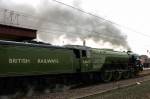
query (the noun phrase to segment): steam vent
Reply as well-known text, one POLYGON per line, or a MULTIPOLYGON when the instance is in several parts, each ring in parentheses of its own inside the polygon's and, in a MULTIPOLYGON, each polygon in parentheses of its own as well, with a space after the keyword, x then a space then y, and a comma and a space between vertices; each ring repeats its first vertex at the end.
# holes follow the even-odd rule
POLYGON ((36 34, 37 30, 30 29, 24 28, 13 26, 4 25, 0 24, 0 39, 5 40, 21 41, 26 40, 31 40, 36 38, 36 34))

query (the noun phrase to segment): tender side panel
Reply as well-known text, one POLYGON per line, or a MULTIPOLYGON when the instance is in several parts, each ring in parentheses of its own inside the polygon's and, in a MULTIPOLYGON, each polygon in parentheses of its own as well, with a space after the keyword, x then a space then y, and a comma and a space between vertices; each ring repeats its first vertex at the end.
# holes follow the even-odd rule
POLYGON ((72 73, 76 70, 73 67, 73 65, 74 55, 72 50, 55 48, 47 48, 23 46, 7 45, 0 45, 0 76, 5 75, 3 76, 10 75, 8 76, 21 75, 26 75, 51 74, 68 73, 72 73))

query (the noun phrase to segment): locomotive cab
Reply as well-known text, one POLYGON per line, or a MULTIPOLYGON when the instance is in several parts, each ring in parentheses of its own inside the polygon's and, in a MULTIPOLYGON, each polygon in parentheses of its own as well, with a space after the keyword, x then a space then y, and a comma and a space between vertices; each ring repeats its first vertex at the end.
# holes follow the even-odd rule
POLYGON ((75 56, 77 61, 78 61, 79 65, 78 63, 78 67, 77 71, 83 72, 87 72, 92 71, 92 67, 91 56, 91 51, 90 53, 91 49, 91 48, 86 46, 74 45, 65 45, 65 47, 73 50, 75 56))

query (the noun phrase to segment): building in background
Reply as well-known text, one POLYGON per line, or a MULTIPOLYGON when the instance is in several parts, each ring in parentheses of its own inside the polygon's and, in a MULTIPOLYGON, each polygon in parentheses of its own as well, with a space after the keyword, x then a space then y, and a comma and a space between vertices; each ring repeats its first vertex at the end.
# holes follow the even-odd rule
POLYGON ((150 68, 150 58, 146 55, 141 55, 140 58, 144 68, 150 68))
POLYGON ((4 25, 0 24, 0 39, 3 40, 17 41, 32 40, 36 38, 36 34, 37 30, 30 29, 19 27, 14 26, 4 25))

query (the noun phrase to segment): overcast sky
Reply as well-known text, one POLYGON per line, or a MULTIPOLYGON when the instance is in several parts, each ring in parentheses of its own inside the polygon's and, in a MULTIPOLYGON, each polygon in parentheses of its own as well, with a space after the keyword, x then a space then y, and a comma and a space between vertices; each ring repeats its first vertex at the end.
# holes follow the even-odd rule
MULTIPOLYGON (((132 50, 140 54, 145 54, 150 56, 150 54, 147 53, 147 50, 150 50, 150 28, 150 16, 149 12, 150 8, 149 4, 149 0, 58 0, 65 3, 76 7, 84 10, 85 11, 89 12, 104 18, 108 20, 112 21, 120 25, 121 26, 117 26, 123 33, 127 35, 127 40, 132 50)), ((36 6, 39 2, 40 4, 39 0, 11 0, 19 4, 25 3, 32 4, 30 5, 36 6)), ((92 44, 92 42, 88 43, 86 44, 92 44)), ((79 43, 81 43, 80 41, 79 43)))
MULTIPOLYGON (((134 51, 141 54, 147 54, 148 56, 147 50, 150 50, 150 16, 149 12, 150 8, 149 3, 150 5, 149 0, 79 0, 81 1, 80 4, 81 8, 85 10, 86 11, 93 13, 104 18, 112 21, 116 23, 121 25, 121 27, 119 27, 126 35, 127 33, 128 39, 127 37, 128 42, 132 49, 134 51), (136 33, 137 32, 139 33, 136 33)), ((68 2, 68 0, 59 0, 61 1, 68 4, 72 5, 72 1, 68 2)))

